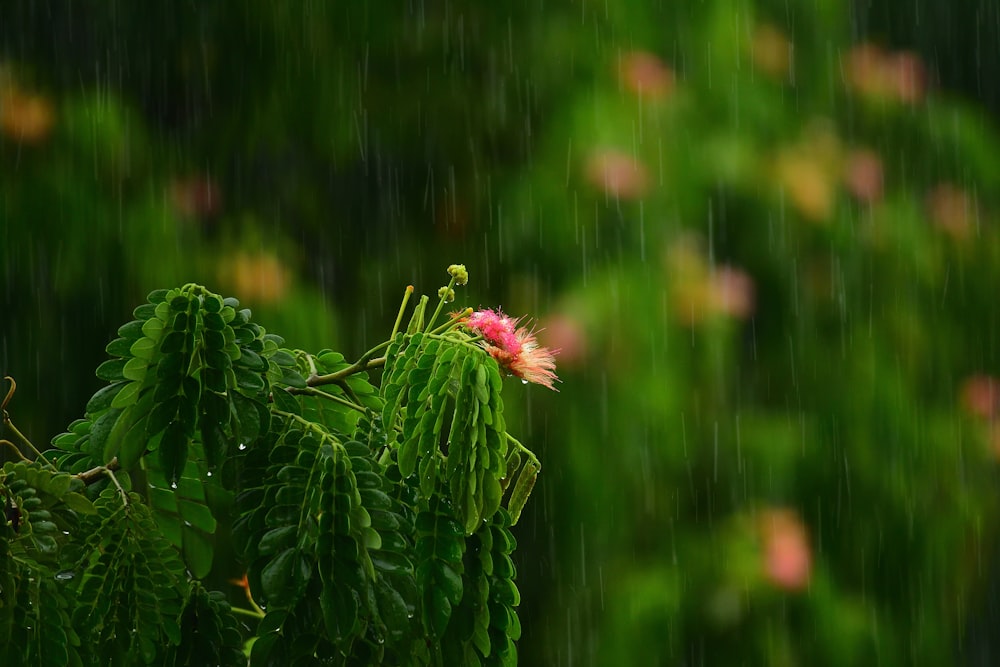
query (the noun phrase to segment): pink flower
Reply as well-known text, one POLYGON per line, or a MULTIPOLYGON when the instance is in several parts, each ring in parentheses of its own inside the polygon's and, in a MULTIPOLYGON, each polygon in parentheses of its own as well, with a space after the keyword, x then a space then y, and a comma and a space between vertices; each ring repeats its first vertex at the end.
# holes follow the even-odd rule
POLYGON ((786 508, 768 508, 760 518, 760 527, 763 539, 764 553, 764 575, 774 586, 792 592, 804 590, 809 585, 812 571, 812 555, 806 528, 798 514, 794 511, 786 508))
POLYGON ((668 67, 656 56, 648 52, 640 51, 633 51, 623 56, 619 62, 619 77, 623 84, 634 93, 653 100, 661 100, 667 98, 673 91, 675 87, 675 76, 673 71, 668 67))
POLYGON ((474 312, 467 318, 466 325, 482 335, 487 343, 511 355, 518 355, 521 350, 521 343, 517 336, 516 328, 518 321, 513 319, 498 310, 487 309, 474 312))
POLYGON ((555 367, 554 352, 539 345, 533 332, 524 327, 517 328, 518 321, 504 314, 499 310, 484 309, 473 313, 463 323, 470 329, 483 336, 482 346, 504 370, 526 382, 537 383, 555 391, 553 383, 558 379, 554 371, 555 367))
POLYGON ((963 407, 969 412, 977 417, 984 419, 991 419, 996 418, 1000 404, 1000 380, 989 375, 975 375, 966 379, 961 388, 961 395, 963 407))
POLYGON ((869 149, 857 149, 848 154, 844 175, 848 191, 860 201, 871 203, 881 199, 884 187, 884 181, 882 160, 877 153, 869 149))
POLYGON ((601 149, 595 151, 589 156, 586 168, 586 177, 589 182, 610 197, 632 200, 642 198, 650 190, 650 180, 647 168, 629 153, 616 149, 601 149))
POLYGON ((589 345, 586 331, 583 323, 568 313, 552 315, 545 320, 542 339, 554 348, 559 350, 560 364, 564 365, 567 363, 579 365, 586 357, 589 345))

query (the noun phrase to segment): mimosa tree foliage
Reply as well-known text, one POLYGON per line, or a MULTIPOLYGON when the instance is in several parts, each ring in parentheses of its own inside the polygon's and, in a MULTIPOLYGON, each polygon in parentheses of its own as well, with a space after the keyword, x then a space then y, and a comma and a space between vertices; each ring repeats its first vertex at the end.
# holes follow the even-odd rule
POLYGON ((518 519, 540 467, 537 458, 507 432, 501 391, 507 371, 552 386, 551 355, 511 318, 485 310, 501 330, 479 330, 470 308, 439 321, 444 306, 468 277, 464 267, 454 264, 433 315, 424 296, 402 327, 412 287, 408 287, 390 338, 351 364, 331 349, 313 353, 282 348, 283 340, 257 324, 235 298, 224 298, 197 284, 153 292, 106 349, 111 356, 96 372, 108 384, 93 395, 79 418, 42 453, 14 426, 7 410, 14 392, 13 380, 3 406, 4 424, 20 457, 0 470, 0 665, 315 665, 514 665, 520 631, 511 526, 518 519), (246 609, 207 587, 212 573, 245 573, 246 609), (232 537, 237 562, 217 562, 221 541, 232 537), (369 370, 383 368, 379 387, 370 382, 369 370))

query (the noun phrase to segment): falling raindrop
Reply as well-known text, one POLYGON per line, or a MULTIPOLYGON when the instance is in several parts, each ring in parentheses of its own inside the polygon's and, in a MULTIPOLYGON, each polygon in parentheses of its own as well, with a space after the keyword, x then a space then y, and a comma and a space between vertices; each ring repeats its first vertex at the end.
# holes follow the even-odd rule
POLYGON ((176 490, 178 487, 178 485, 176 481, 172 481, 170 484, 171 489, 172 489, 176 490))

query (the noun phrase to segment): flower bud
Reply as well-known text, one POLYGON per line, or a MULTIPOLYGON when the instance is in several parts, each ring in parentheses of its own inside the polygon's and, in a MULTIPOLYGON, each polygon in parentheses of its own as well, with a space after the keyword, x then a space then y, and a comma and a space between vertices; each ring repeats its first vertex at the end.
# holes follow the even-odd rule
POLYGON ((468 281, 468 273, 465 266, 462 264, 452 264, 447 269, 448 273, 454 278, 457 285, 465 285, 468 281))

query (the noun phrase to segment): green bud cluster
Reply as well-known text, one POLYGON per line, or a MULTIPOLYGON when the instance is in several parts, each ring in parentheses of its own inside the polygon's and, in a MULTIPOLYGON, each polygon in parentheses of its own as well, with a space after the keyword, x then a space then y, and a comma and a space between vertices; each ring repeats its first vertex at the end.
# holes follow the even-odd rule
POLYGON ((452 264, 447 269, 449 274, 455 279, 455 283, 460 286, 467 284, 468 280, 468 273, 465 266, 462 264, 452 264))

